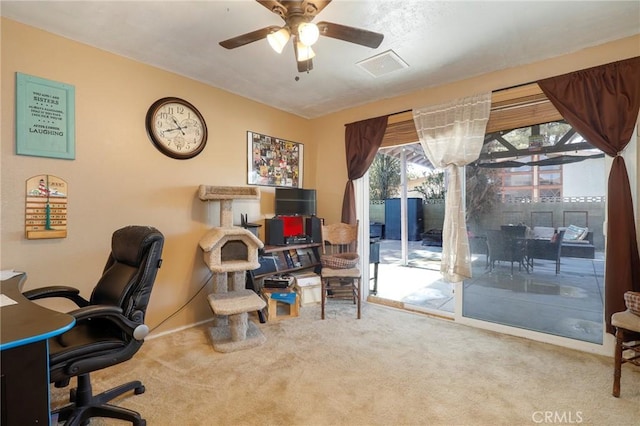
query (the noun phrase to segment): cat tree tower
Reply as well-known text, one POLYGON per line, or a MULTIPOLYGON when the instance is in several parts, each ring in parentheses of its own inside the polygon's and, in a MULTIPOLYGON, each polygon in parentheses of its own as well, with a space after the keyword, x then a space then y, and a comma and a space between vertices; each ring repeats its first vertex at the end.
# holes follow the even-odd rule
POLYGON ((264 244, 249 230, 233 225, 233 216, 232 205, 234 199, 259 199, 260 195, 259 189, 255 187, 235 187, 199 185, 199 199, 207 202, 220 201, 220 227, 214 227, 201 238, 199 244, 204 252, 204 261, 213 273, 213 293, 207 297, 214 315, 214 324, 210 331, 214 348, 217 352, 231 352, 258 346, 264 343, 266 339, 258 327, 248 319, 248 313, 265 308, 266 302, 254 292, 245 288, 247 271, 259 268, 258 251, 264 244))

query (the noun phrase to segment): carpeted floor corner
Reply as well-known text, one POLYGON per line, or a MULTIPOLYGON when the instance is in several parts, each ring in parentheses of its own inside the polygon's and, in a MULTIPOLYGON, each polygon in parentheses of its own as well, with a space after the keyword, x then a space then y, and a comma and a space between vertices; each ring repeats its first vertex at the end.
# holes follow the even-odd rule
MULTIPOLYGON (((302 307, 300 317, 258 325, 268 339, 262 347, 222 355, 213 350, 206 324, 146 341, 137 355, 130 361, 92 375, 94 390, 98 392, 129 380, 141 379, 146 387, 144 395, 125 395, 114 403, 139 411, 150 425, 531 425, 542 423, 600 425, 636 425, 640 416, 640 368, 623 365, 622 394, 619 400, 611 396, 613 359, 472 328, 446 321, 365 303, 362 320, 356 320, 354 305, 331 301, 325 321, 320 320, 319 306, 302 307)), ((53 405, 61 405, 69 390, 52 388, 53 405)), ((114 420, 95 419, 91 424, 102 425, 125 424, 114 420)))

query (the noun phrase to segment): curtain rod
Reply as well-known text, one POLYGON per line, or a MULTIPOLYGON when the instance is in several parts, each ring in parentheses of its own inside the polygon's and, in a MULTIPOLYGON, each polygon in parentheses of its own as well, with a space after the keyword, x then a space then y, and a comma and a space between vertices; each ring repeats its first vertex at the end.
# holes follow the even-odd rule
MULTIPOLYGON (((493 93, 509 90, 515 88, 527 86, 533 84, 537 84, 537 81, 530 81, 532 82, 528 82, 515 85, 498 89, 490 91, 493 93)), ((412 109, 407 109, 405 110, 388 114, 385 116, 390 117, 403 114, 412 111, 412 109)), ((347 123, 349 124, 345 124, 345 127, 346 126, 354 123, 347 123)), ((374 118, 378 118, 383 116, 379 116, 377 117, 372 117, 374 118)), ((360 121, 356 121, 356 122, 363 121, 365 120, 358 120, 360 121)))
POLYGON ((530 81, 532 82, 523 83, 511 86, 498 89, 494 90, 492 90, 492 93, 504 91, 513 89, 526 86, 533 84, 537 84, 537 81, 530 81))
POLYGON ((344 126, 348 126, 348 125, 356 123, 367 120, 383 117, 391 117, 397 115, 413 111, 411 110, 413 109, 409 109, 402 111, 388 114, 375 117, 371 117, 363 120, 359 120, 355 122, 345 124, 344 126))
POLYGON ((411 110, 413 109, 408 109, 406 110, 394 113, 388 115, 389 117, 392 116, 403 114, 409 112, 413 111, 411 110))

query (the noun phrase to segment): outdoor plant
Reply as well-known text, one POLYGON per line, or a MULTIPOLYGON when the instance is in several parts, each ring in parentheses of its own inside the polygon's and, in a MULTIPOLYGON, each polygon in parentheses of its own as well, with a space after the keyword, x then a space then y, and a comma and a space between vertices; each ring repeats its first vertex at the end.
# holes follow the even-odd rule
POLYGON ((398 189, 400 184, 401 164, 399 159, 388 155, 378 153, 369 169, 369 180, 370 178, 369 192, 370 200, 384 200, 388 198, 392 198, 398 195, 398 189))
POLYGON ((446 191, 444 175, 444 171, 433 170, 435 171, 426 172, 422 173, 425 179, 423 183, 415 187, 414 190, 420 193, 425 200, 444 200, 446 191))
POLYGON ((498 196, 501 185, 501 181, 498 173, 493 169, 487 169, 471 165, 466 166, 466 219, 467 223, 474 222, 479 223, 483 215, 488 214, 492 211, 499 200, 498 196))

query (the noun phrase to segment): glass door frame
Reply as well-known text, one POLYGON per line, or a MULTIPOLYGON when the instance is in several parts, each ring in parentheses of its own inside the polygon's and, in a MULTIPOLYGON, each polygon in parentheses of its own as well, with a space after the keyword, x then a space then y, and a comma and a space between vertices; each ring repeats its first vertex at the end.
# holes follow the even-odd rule
MULTIPOLYGON (((607 332, 603 326, 603 344, 592 343, 514 327, 475 319, 462 316, 464 294, 463 290, 464 282, 456 283, 455 292, 455 303, 454 320, 462 324, 537 341, 587 352, 607 356, 612 356, 615 346, 615 337, 607 332)), ((634 210, 636 214, 636 227, 638 226, 637 191, 637 181, 638 139, 640 123, 636 123, 636 128, 630 142, 622 155, 625 160, 630 181, 634 210)), ((605 178, 608 179, 613 161, 613 157, 605 156, 605 178)), ((605 210, 605 221, 604 225, 605 235, 605 245, 607 244, 606 239, 607 219, 605 210)), ((602 325, 605 321, 603 309, 602 325)))
MULTIPOLYGON (((514 327, 469 318, 462 315, 463 307, 463 282, 455 283, 455 306, 453 320, 458 323, 536 341, 607 356, 612 356, 615 346, 615 337, 603 330, 603 341, 601 345, 514 327)), ((356 201, 356 209, 358 219, 362 225, 359 231, 359 244, 362 249, 362 262, 363 295, 365 299, 369 294, 370 273, 369 268, 369 254, 367 249, 369 242, 369 212, 369 172, 354 182, 356 201)), ((629 177, 634 208, 636 215, 636 227, 638 228, 640 213, 638 209, 637 191, 638 161, 638 142, 640 123, 636 123, 636 127, 630 143, 622 154, 626 164, 629 177)), ((406 259, 406 211, 402 211, 402 237, 405 242, 403 246, 403 258, 406 259)), ((605 176, 608 178, 613 160, 610 156, 605 158, 606 169, 605 176)), ((403 177, 402 183, 404 190, 403 196, 406 200, 406 170, 403 166, 403 177)), ((606 233, 607 218, 605 216, 605 224, 604 228, 606 233)), ((604 313, 602 319, 604 325, 604 313)))

